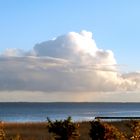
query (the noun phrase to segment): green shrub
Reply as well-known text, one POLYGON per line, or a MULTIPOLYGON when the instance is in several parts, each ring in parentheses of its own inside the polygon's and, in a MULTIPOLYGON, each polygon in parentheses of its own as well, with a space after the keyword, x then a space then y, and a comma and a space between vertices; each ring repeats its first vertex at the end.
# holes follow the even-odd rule
POLYGON ((69 117, 65 120, 59 120, 59 121, 57 120, 53 122, 54 121, 52 121, 48 118, 47 117, 48 125, 48 130, 49 132, 54 134, 54 136, 55 140, 68 140, 75 139, 79 137, 78 127, 79 127, 77 124, 73 123, 71 117, 69 117))

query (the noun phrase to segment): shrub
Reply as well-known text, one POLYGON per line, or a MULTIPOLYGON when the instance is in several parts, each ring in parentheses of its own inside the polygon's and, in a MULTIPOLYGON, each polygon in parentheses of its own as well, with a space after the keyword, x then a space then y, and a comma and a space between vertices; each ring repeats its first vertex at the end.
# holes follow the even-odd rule
POLYGON ((22 140, 21 136, 18 134, 12 139, 15 140, 22 140))
POLYGON ((99 120, 97 120, 90 122, 91 126, 91 128, 89 134, 92 139, 93 140, 126 140, 126 139, 123 133, 118 130, 117 128, 112 125, 110 125, 106 123, 104 123, 99 120))
POLYGON ((96 121, 92 121, 90 122, 91 126, 91 128, 89 134, 92 139, 93 140, 104 140, 105 132, 105 128, 103 124, 98 120, 96 121))
POLYGON ((6 134, 4 130, 3 123, 4 122, 0 122, 0 140, 5 140, 6 138, 6 134))
POLYGON ((132 121, 131 125, 132 123, 131 127, 132 131, 132 137, 129 139, 136 140, 140 140, 140 121, 132 121))
POLYGON ((78 127, 79 127, 77 124, 73 123, 71 117, 69 117, 65 120, 59 120, 59 121, 57 120, 53 122, 54 121, 52 121, 48 118, 47 117, 48 125, 48 130, 49 132, 54 134, 55 138, 55 140, 67 140, 74 139, 79 137, 78 127))
POLYGON ((116 127, 110 124, 105 123, 103 124, 105 128, 105 133, 104 140, 126 140, 127 139, 123 133, 119 131, 116 127))
POLYGON ((4 130, 2 129, 0 129, 0 140, 5 140, 5 135, 6 137, 4 130))

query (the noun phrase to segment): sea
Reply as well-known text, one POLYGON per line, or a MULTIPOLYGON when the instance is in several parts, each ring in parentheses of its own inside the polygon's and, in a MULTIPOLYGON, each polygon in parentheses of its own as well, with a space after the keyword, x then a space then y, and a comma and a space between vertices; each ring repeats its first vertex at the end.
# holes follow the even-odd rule
POLYGON ((43 122, 47 121, 47 117, 48 117, 52 120, 63 120, 67 118, 69 116, 71 116, 73 121, 85 121, 94 120, 95 117, 140 117, 140 103, 92 103, 87 102, 81 103, 72 103, 74 102, 68 103, 27 103, 20 102, 16 103, 0 103, 0 121, 9 122, 43 122))

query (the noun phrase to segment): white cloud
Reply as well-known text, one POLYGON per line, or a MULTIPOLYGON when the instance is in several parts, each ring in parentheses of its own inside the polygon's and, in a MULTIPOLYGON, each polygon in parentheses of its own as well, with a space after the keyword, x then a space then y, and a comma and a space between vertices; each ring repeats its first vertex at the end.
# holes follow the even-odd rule
POLYGON ((90 96, 92 92, 96 93, 103 92, 113 92, 134 91, 140 89, 140 74, 120 74, 117 68, 117 63, 113 53, 111 50, 105 50, 98 48, 92 36, 92 32, 83 31, 79 33, 71 32, 65 35, 59 36, 52 40, 51 40, 37 44, 34 47, 30 52, 24 52, 23 50, 15 49, 8 49, 1 55, 0 60, 0 89, 3 91, 15 91, 19 90, 24 91, 34 91, 45 92, 50 93, 55 92, 67 93, 66 95, 72 92, 85 93, 90 92, 90 96))
POLYGON ((24 56, 24 54, 23 50, 15 48, 7 48, 3 53, 2 55, 7 57, 16 56, 24 56))
POLYGON ((65 35, 60 36, 55 39, 51 40, 35 45, 34 50, 37 56, 48 56, 52 57, 59 58, 67 59, 74 62, 74 63, 78 63, 83 64, 81 63, 88 64, 99 64, 108 65, 112 65, 116 64, 116 60, 115 59, 112 51, 110 50, 104 51, 106 50, 98 49, 94 40, 92 37, 92 33, 91 32, 83 31, 80 33, 71 32, 65 35))

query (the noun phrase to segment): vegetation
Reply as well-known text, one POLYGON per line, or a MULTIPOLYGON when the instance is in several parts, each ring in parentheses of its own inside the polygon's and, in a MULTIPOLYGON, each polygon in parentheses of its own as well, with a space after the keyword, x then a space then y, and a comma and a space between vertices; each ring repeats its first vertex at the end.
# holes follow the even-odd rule
POLYGON ((0 140, 5 140, 5 136, 6 136, 3 125, 3 122, 0 122, 0 140))
POLYGON ((91 123, 91 127, 90 132, 89 134, 92 139, 93 140, 126 140, 126 139, 123 133, 118 130, 117 128, 112 125, 110 125, 106 123, 104 123, 99 120, 94 120, 96 121, 89 122, 91 123))
POLYGON ((93 140, 103 140, 105 135, 105 128, 103 124, 98 120, 99 121, 94 121, 90 122, 91 126, 91 128, 89 134, 92 139, 93 140))
POLYGON ((48 123, 48 130, 49 132, 54 134, 55 135, 55 139, 58 140, 69 140, 74 139, 79 137, 78 129, 78 125, 72 122, 72 121, 71 117, 66 118, 68 119, 62 121, 61 119, 60 121, 56 120, 55 122, 52 121, 48 118, 47 117, 48 123))
POLYGON ((130 139, 135 140, 140 140, 140 121, 132 121, 131 123, 132 135, 130 139))
POLYGON ((10 138, 10 140, 22 140, 21 136, 18 134, 14 137, 10 138))
POLYGON ((74 139, 83 140, 140 140, 140 121, 125 121, 107 122, 103 122, 99 120, 95 120, 90 122, 82 122, 76 123, 78 122, 72 122, 71 117, 69 117, 65 120, 60 120, 52 121, 48 118, 48 122, 38 123, 0 123, 0 140, 55 140, 76 140, 74 139), (46 126, 47 124, 47 128, 46 130, 46 126))
POLYGON ((105 131, 104 140, 126 140, 127 139, 125 135, 126 134, 124 134, 120 131, 114 126, 110 124, 104 123, 103 126, 104 124, 105 131))

